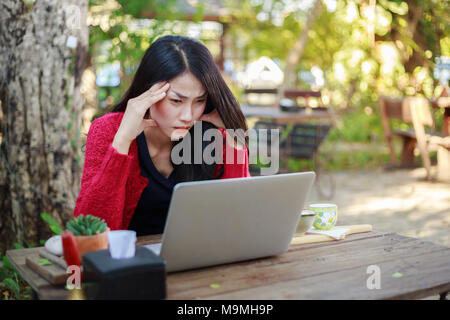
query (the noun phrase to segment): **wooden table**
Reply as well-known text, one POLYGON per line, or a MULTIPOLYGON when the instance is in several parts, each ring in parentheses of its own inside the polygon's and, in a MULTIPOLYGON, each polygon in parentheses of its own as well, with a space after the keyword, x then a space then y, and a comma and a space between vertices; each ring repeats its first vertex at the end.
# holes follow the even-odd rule
MULTIPOLYGON (((396 234, 371 231, 364 233, 348 235, 344 240, 296 245, 291 245, 287 253, 279 256, 181 272, 169 273, 167 277, 168 299, 348 299, 418 299, 437 294, 441 294, 442 299, 450 289, 450 248, 425 241, 396 234), (368 278, 374 275, 368 266, 374 266, 380 270, 380 289, 367 289, 368 278)), ((39 248, 11 250, 7 251, 7 256, 16 269, 34 290, 40 299, 66 299, 70 293, 65 288, 53 286, 29 269, 25 264, 25 257, 39 248)), ((160 242, 161 235, 138 238, 138 245, 160 242)))
POLYGON ((296 112, 285 112, 280 110, 280 108, 272 106, 262 106, 248 105, 242 104, 241 109, 245 117, 255 117, 271 119, 276 123, 281 124, 292 124, 310 121, 313 120, 325 120, 329 121, 333 120, 333 116, 329 112, 325 111, 303 110, 296 112))

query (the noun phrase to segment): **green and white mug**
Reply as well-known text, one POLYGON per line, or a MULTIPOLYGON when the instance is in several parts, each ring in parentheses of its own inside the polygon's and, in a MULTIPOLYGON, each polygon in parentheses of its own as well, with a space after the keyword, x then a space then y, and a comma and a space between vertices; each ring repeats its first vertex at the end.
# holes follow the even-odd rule
POLYGON ((337 205, 329 203, 318 203, 309 205, 309 210, 316 212, 315 219, 313 225, 315 229, 322 230, 328 230, 332 228, 336 225, 338 214, 337 205))

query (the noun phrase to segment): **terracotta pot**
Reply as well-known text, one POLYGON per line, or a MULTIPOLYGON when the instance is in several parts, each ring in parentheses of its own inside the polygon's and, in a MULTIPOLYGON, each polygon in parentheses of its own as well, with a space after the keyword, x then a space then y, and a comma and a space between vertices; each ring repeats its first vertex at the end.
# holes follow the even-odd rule
POLYGON ((75 238, 80 256, 81 259, 84 254, 89 252, 101 250, 108 249, 108 233, 110 229, 109 228, 102 233, 94 235, 88 236, 75 236, 75 238))

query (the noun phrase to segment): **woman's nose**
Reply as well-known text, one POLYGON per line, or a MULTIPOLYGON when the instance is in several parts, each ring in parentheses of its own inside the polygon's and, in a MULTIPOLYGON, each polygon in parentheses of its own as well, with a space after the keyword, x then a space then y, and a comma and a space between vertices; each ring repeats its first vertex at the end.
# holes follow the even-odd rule
POLYGON ((182 112, 180 116, 180 120, 187 122, 193 121, 192 120, 193 117, 192 112, 192 107, 190 105, 186 105, 183 109, 182 112))

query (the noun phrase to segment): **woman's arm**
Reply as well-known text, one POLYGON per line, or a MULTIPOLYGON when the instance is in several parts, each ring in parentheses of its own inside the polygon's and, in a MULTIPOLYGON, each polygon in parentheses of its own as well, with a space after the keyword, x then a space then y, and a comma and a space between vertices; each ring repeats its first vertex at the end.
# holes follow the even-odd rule
POLYGON ((120 153, 111 145, 115 136, 115 131, 108 119, 97 119, 92 123, 87 136, 84 167, 81 182, 81 189, 76 204, 74 212, 74 217, 83 214, 90 214, 104 219, 111 230, 121 229, 125 202, 125 189, 130 170, 130 165, 134 157, 120 153))
POLYGON ((81 188, 74 212, 75 217, 81 214, 90 214, 104 219, 111 230, 121 229, 123 221, 126 191, 126 184, 130 171, 130 166, 134 157, 128 155, 130 145, 145 128, 158 125, 153 119, 145 119, 145 114, 154 104, 165 97, 170 84, 163 82, 154 85, 139 96, 128 100, 126 109, 122 117, 118 129, 114 128, 109 115, 98 119, 91 124, 86 143, 85 161, 81 183, 81 188))

